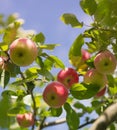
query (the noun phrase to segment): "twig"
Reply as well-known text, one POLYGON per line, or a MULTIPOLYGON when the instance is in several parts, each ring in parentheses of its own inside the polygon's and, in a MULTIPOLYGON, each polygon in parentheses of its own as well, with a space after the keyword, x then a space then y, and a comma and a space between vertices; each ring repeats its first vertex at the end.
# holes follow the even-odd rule
MULTIPOLYGON (((61 124, 64 123, 66 123, 66 118, 61 118, 63 119, 59 119, 55 121, 42 123, 42 127, 41 125, 40 129, 37 130, 42 130, 42 128, 48 127, 61 124)), ((96 119, 92 119, 91 121, 87 121, 86 123, 82 124, 78 127, 78 129, 82 128, 88 125, 93 123, 96 119)))

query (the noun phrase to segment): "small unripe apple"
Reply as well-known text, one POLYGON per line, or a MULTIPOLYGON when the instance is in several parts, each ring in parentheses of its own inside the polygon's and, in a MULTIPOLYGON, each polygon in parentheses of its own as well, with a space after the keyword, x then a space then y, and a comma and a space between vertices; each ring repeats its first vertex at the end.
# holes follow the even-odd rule
POLYGON ((68 96, 68 91, 66 87, 61 83, 57 81, 52 81, 54 82, 49 83, 46 87, 43 93, 43 98, 44 100, 50 107, 57 108, 61 107, 66 101, 68 96))
POLYGON ((17 114, 16 119, 18 123, 21 127, 29 127, 35 124, 33 123, 35 122, 34 119, 34 117, 32 113, 25 113, 23 114, 17 114))
POLYGON ((100 90, 99 91, 96 95, 96 97, 99 97, 104 96, 105 93, 107 89, 107 87, 105 87, 100 90))
POLYGON ((59 71, 59 73, 57 75, 57 81, 58 81, 64 84, 66 88, 70 89, 72 86, 74 84, 79 82, 79 77, 76 71, 74 70, 76 69, 70 68, 66 68, 64 69, 59 71))
POLYGON ((26 38, 19 38, 12 42, 9 48, 10 52, 10 57, 13 63, 19 66, 27 66, 31 64, 36 58, 38 53, 38 50, 35 43, 31 40, 26 38))
POLYGON ((94 60, 94 65, 98 72, 105 74, 109 74, 113 73, 116 68, 117 62, 115 57, 110 51, 106 50, 104 51, 103 51, 97 54, 94 60))
POLYGON ((101 88, 105 87, 107 83, 107 76, 98 72, 97 70, 92 68, 93 69, 88 70, 84 76, 84 83, 93 84, 97 85, 101 88))

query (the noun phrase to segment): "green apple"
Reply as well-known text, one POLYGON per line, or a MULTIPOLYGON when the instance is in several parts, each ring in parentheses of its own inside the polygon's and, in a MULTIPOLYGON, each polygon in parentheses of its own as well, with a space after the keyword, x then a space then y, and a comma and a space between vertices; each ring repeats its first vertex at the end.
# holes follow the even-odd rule
POLYGON ((66 87, 61 83, 57 81, 52 81, 54 82, 49 83, 44 90, 43 94, 43 98, 44 100, 50 107, 57 108, 61 107, 66 101, 68 96, 68 91, 66 87))
POLYGON ((18 65, 19 66, 28 66, 28 65, 32 64, 32 62, 36 59, 38 52, 38 50, 36 45, 32 40, 25 38, 19 38, 12 42, 9 48, 10 52, 10 58, 14 64, 18 65))
POLYGON ((101 88, 105 87, 107 84, 107 76, 104 74, 99 73, 96 69, 92 68, 93 69, 88 70, 84 76, 84 83, 97 85, 101 88))
POLYGON ((17 114, 16 119, 18 123, 21 127, 29 127, 33 125, 34 125, 35 119, 34 121, 34 117, 32 113, 26 113, 22 114, 17 114))
POLYGON ((74 70, 76 69, 70 68, 66 68, 64 69, 59 71, 59 73, 57 75, 57 81, 58 81, 64 84, 66 88, 70 89, 71 88, 73 84, 78 83, 79 79, 78 73, 74 70))
POLYGON ((94 65, 98 72, 105 74, 109 74, 113 73, 116 68, 117 62, 115 57, 110 51, 106 50, 104 51, 103 51, 97 54, 94 60, 94 65))

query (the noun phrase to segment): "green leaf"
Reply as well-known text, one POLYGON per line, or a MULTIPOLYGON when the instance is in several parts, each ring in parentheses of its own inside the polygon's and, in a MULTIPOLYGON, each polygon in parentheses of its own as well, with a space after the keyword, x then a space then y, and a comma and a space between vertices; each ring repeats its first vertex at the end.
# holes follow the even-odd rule
POLYGON ((98 4, 97 9, 94 15, 96 21, 100 24, 101 24, 101 26, 108 28, 109 27, 114 28, 115 27, 116 28, 117 27, 116 22, 117 24, 117 16, 116 18, 117 14, 116 16, 117 8, 117 1, 113 0, 114 1, 108 0, 102 0, 98 1, 98 4))
POLYGON ((95 84, 82 84, 81 87, 83 88, 79 89, 79 88, 79 85, 75 87, 77 87, 78 87, 78 88, 75 88, 75 90, 73 89, 74 90, 71 89, 70 91, 73 97, 77 99, 83 100, 84 99, 88 99, 96 95, 97 92, 99 91, 100 87, 95 84), (87 89, 84 89, 85 88, 87 89))
POLYGON ((35 35, 34 40, 36 42, 42 43, 41 44, 45 42, 45 37, 43 33, 41 31, 39 34, 35 35))
POLYGON ((82 111, 86 112, 91 113, 94 109, 91 107, 86 106, 81 103, 77 101, 74 105, 74 107, 78 109, 82 109, 82 111))
POLYGON ((48 58, 53 62, 55 67, 58 68, 63 68, 64 70, 65 66, 63 62, 61 61, 63 60, 61 60, 56 56, 52 55, 51 54, 48 58))
POLYGON ((39 45, 39 48, 42 49, 53 50, 56 46, 60 46, 60 44, 42 44, 44 45, 39 45))
POLYGON ((0 96, 0 129, 2 127, 3 128, 7 128, 8 129, 10 125, 11 121, 11 119, 7 114, 9 108, 11 107, 10 100, 9 96, 6 96, 1 98, 0 96))
POLYGON ((94 1, 96 0, 81 0, 80 4, 82 8, 86 14, 93 15, 95 13, 97 6, 96 2, 94 1))
POLYGON ((52 116, 57 117, 59 117, 62 113, 62 108, 61 107, 59 108, 50 108, 50 109, 52 116))
POLYGON ((24 105, 20 104, 19 105, 12 107, 8 110, 8 116, 15 116, 20 113, 25 113, 26 111, 26 107, 25 109, 24 105))
POLYGON ((74 111, 76 110, 73 110, 71 106, 67 103, 64 104, 64 109, 65 109, 67 114, 66 115, 67 124, 68 124, 70 130, 77 130, 79 125, 79 119, 78 114, 74 111))
POLYGON ((38 70, 38 74, 39 74, 43 76, 48 80, 54 80, 54 76, 46 69, 40 69, 38 70))
POLYGON ((2 93, 3 98, 4 97, 14 95, 12 96, 17 96, 16 92, 11 90, 4 90, 2 93))
POLYGON ((69 24, 74 28, 81 28, 83 25, 83 23, 80 23, 74 14, 68 13, 63 14, 60 18, 61 20, 61 21, 65 23, 65 24, 69 24))
POLYGON ((9 82, 10 78, 10 73, 4 70, 3 70, 1 74, 1 80, 0 78, 1 85, 4 89, 5 88, 9 82))
POLYGON ((71 58, 73 56, 81 56, 81 48, 84 43, 84 39, 81 33, 80 35, 78 35, 74 42, 72 44, 69 51, 69 58, 71 58))
POLYGON ((86 91, 87 89, 84 85, 79 83, 75 83, 71 88, 70 90, 73 91, 86 91))

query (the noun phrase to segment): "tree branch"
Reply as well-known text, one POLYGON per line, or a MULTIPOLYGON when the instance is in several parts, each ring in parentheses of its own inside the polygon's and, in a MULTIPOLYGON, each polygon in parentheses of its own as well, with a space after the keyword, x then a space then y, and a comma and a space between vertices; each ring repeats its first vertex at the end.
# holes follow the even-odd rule
POLYGON ((113 104, 107 108, 104 112, 93 124, 89 130, 106 130, 106 129, 111 123, 117 119, 117 103, 115 103, 113 104))

